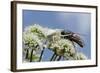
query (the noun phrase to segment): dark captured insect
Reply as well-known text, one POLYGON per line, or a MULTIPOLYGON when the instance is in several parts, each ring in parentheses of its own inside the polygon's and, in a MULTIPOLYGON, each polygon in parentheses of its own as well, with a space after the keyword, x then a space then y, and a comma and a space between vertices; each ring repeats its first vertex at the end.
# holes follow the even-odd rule
POLYGON ((76 43, 81 47, 83 48, 84 46, 84 42, 83 41, 78 34, 74 33, 70 31, 63 31, 65 30, 61 31, 61 36, 65 38, 65 39, 69 39, 71 41, 76 43))

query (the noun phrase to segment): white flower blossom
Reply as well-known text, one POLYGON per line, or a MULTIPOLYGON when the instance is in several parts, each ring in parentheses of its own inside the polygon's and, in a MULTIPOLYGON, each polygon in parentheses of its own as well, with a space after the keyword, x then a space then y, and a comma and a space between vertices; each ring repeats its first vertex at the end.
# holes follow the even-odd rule
POLYGON ((57 54, 58 54, 61 55, 59 54, 64 55, 64 53, 68 53, 71 54, 75 53, 75 49, 71 41, 70 41, 66 39, 61 39, 55 42, 51 42, 49 45, 49 48, 52 50, 57 52, 57 54), (55 51, 55 49, 56 49, 56 50, 55 51))
POLYGON ((30 26, 29 25, 26 29, 25 27, 25 32, 28 33, 32 33, 37 36, 38 36, 39 39, 42 39, 46 37, 44 34, 43 29, 43 27, 39 26, 41 25, 35 24, 30 26))
POLYGON ((47 48, 53 51, 56 55, 61 56, 62 56, 67 60, 84 60, 88 58, 82 53, 77 53, 75 48, 72 42, 73 41, 71 41, 67 39, 65 39, 61 37, 61 33, 62 29, 52 29, 47 27, 43 27, 38 24, 36 24, 26 27, 23 33, 23 41, 24 47, 29 48, 31 52, 31 49, 34 49, 33 55, 35 56, 36 53, 39 57, 40 53, 40 51, 44 49, 42 48, 47 48), (37 48, 33 48, 37 45, 40 47, 37 48))
POLYGON ((23 33, 23 42, 26 47, 27 45, 29 49, 30 48, 34 47, 38 44, 39 40, 36 36, 33 36, 33 33, 23 33))
POLYGON ((76 53, 75 58, 77 60, 84 60, 88 58, 82 53, 76 53))

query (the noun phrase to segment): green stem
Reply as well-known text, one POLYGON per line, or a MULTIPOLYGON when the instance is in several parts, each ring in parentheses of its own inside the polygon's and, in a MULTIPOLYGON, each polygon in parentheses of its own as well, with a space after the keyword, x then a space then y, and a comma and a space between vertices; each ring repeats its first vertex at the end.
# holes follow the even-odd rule
POLYGON ((57 55, 55 55, 55 58, 54 56, 53 61, 55 61, 57 57, 57 55))
POLYGON ((50 60, 51 62, 56 55, 55 53, 54 53, 51 58, 50 60))
POLYGON ((61 57, 60 55, 59 58, 57 60, 58 62, 61 58, 61 57))
POLYGON ((30 59, 30 62, 32 62, 33 50, 32 48, 30 59))
POLYGON ((45 48, 43 46, 43 50, 41 52, 40 58, 39 59, 39 63, 41 61, 44 51, 45 48))
POLYGON ((26 52, 26 56, 25 59, 28 59, 28 55, 29 51, 27 48, 26 52))

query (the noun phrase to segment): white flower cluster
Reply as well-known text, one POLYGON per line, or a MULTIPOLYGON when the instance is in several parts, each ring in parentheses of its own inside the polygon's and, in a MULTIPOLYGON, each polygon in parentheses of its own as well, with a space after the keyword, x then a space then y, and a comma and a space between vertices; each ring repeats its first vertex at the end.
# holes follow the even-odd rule
POLYGON ((65 59, 70 60, 86 60, 87 58, 84 54, 80 52, 77 52, 73 54, 72 55, 67 53, 64 54, 65 59))
POLYGON ((38 24, 34 24, 25 28, 25 32, 30 33, 30 32, 35 34, 39 36, 40 37, 46 37, 51 34, 57 31, 55 30, 57 29, 53 30, 55 29, 51 29, 47 27, 43 27, 38 24))
POLYGON ((36 24, 30 26, 26 28, 25 27, 25 32, 28 33, 32 33, 37 36, 38 36, 39 39, 43 39, 45 36, 43 31, 43 27, 40 26, 36 24))
POLYGON ((72 42, 73 41, 71 41, 67 39, 61 38, 61 29, 52 29, 45 27, 40 26, 40 25, 35 24, 33 25, 32 25, 26 28, 25 29, 23 33, 23 42, 25 47, 27 48, 31 48, 35 50, 37 49, 32 47, 36 47, 34 46, 39 45, 39 48, 42 49, 44 48, 42 47, 44 47, 48 48, 54 52, 59 56, 63 56, 66 58, 64 59, 71 60, 80 60, 87 59, 85 55, 81 53, 77 53, 72 42))
POLYGON ((37 45, 37 41, 39 41, 37 37, 38 36, 33 36, 33 33, 23 33, 23 42, 26 47, 27 45, 27 48, 29 48, 33 47, 37 45))
POLYGON ((75 60, 84 60, 88 58, 82 53, 76 53, 75 58, 75 60))
MULTIPOLYGON (((44 32, 44 28, 37 24, 35 24, 30 26, 26 28, 25 29, 25 30, 23 34, 23 38, 24 44, 30 46, 28 47, 33 47, 37 45, 39 45, 40 49, 43 49, 44 40, 46 39, 46 36, 44 32)), ((46 31, 45 30, 45 32, 46 32, 46 31)))
POLYGON ((75 49, 71 41, 70 41, 66 39, 61 39, 55 42, 51 42, 49 45, 49 48, 54 51, 59 55, 64 55, 65 53, 69 55, 74 54, 75 53, 75 49))

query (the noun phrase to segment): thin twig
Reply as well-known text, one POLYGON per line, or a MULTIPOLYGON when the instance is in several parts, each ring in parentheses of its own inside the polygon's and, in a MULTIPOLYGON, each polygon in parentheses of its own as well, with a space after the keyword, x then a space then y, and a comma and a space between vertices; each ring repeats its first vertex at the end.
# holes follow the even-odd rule
POLYGON ((57 55, 55 55, 55 58, 54 56, 53 61, 55 61, 57 57, 57 55))
POLYGON ((55 53, 54 53, 51 58, 50 60, 51 62, 56 55, 55 53))
POLYGON ((29 51, 27 48, 26 53, 25 59, 28 59, 28 55, 29 51))
POLYGON ((30 62, 32 62, 33 50, 32 48, 30 59, 30 62))
POLYGON ((57 60, 58 62, 61 58, 61 57, 60 55, 59 58, 57 60))
MULTIPOLYGON (((32 62, 33 56, 33 49, 32 49, 30 57, 30 62, 32 62)), ((37 45, 33 48, 37 48, 39 46, 37 45)))
POLYGON ((43 46, 43 50, 41 52, 40 58, 39 59, 39 63, 41 61, 44 51, 45 48, 43 46))

